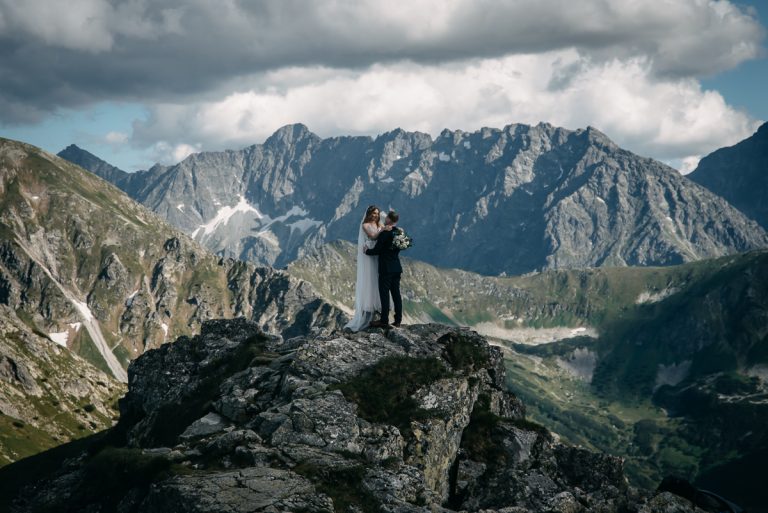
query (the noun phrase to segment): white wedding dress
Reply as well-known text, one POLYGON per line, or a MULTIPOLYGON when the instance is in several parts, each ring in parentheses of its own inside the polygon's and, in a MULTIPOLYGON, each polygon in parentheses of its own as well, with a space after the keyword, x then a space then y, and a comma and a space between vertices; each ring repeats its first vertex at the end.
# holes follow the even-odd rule
POLYGON ((372 248, 376 241, 369 238, 365 232, 361 222, 359 230, 357 249, 357 267, 355 296, 354 315, 352 319, 345 327, 357 332, 366 328, 374 319, 375 314, 381 311, 381 304, 378 287, 378 256, 369 256, 363 252, 365 248, 372 248))

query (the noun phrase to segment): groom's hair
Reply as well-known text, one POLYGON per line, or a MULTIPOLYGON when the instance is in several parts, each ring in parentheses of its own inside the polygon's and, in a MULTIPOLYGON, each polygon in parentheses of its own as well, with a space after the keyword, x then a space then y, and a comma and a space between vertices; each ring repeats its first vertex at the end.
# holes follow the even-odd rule
POLYGON ((396 223, 399 221, 399 216, 397 212, 393 210, 391 210, 387 213, 387 217, 391 222, 396 223))

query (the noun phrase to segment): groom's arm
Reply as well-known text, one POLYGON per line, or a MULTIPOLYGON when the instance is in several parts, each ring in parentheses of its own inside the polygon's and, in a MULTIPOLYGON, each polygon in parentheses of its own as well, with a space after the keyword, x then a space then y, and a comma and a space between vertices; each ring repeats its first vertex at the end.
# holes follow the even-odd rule
POLYGON ((369 249, 366 249, 365 252, 368 255, 379 255, 387 246, 390 241, 392 234, 391 230, 390 232, 383 232, 378 238, 374 247, 369 249))

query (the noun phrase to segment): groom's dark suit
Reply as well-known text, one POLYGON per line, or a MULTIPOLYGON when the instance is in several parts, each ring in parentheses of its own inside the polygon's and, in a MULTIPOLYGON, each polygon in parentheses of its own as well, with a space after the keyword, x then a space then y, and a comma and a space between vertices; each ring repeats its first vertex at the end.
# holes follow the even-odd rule
POLYGON ((394 230, 390 231, 381 231, 373 248, 366 250, 366 255, 379 255, 378 264, 378 284, 382 309, 381 314, 381 322, 389 323, 389 297, 391 292, 394 305, 394 324, 399 325, 402 319, 402 301, 400 291, 400 283, 402 268, 399 258, 399 249, 393 247, 394 230))

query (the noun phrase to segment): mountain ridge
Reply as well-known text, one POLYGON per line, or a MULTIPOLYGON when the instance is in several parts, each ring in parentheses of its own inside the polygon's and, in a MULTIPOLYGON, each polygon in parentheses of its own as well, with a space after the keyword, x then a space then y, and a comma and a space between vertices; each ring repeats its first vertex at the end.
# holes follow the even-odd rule
POLYGON ((752 136, 732 146, 719 149, 701 159, 696 169, 686 177, 703 186, 727 200, 764 228, 768 229, 768 157, 768 123, 763 123, 752 136))
POLYGON ((291 330, 291 320, 275 320, 269 305, 274 299, 267 290, 261 291, 259 287, 275 287, 272 293, 278 293, 277 283, 282 282, 293 299, 287 298, 281 308, 313 301, 311 290, 278 271, 220 258, 209 254, 190 239, 134 202, 107 182, 35 147, 0 138, 0 188, 3 209, 0 219, 3 252, 0 267, 4 302, 16 310, 29 308, 29 298, 39 298, 46 307, 27 310, 40 323, 80 323, 91 332, 88 320, 111 325, 104 335, 111 346, 121 339, 111 332, 130 333, 132 352, 161 343, 171 328, 183 333, 203 319, 214 316, 263 315, 268 328, 280 331, 291 330), (213 291, 229 298, 230 304, 214 301, 213 291), (172 321, 176 309, 188 317, 177 324, 172 321), (266 303, 254 306, 258 294, 266 303), (60 306, 54 300, 55 295, 64 301, 60 306), (148 318, 156 319, 145 325, 148 318))
POLYGON ((320 138, 302 124, 284 126, 262 143, 236 151, 194 153, 175 166, 144 173, 130 195, 217 253, 283 267, 324 242, 337 239, 354 240, 364 205, 379 203, 382 208, 395 207, 419 244, 412 250, 416 257, 432 264, 490 274, 522 274, 533 270, 614 265, 668 265, 768 246, 768 234, 726 202, 665 165, 622 149, 596 128, 569 130, 542 123, 535 126, 512 124, 500 129, 486 128, 473 132, 444 130, 435 140, 427 134, 394 130, 374 137, 364 136, 320 138))

